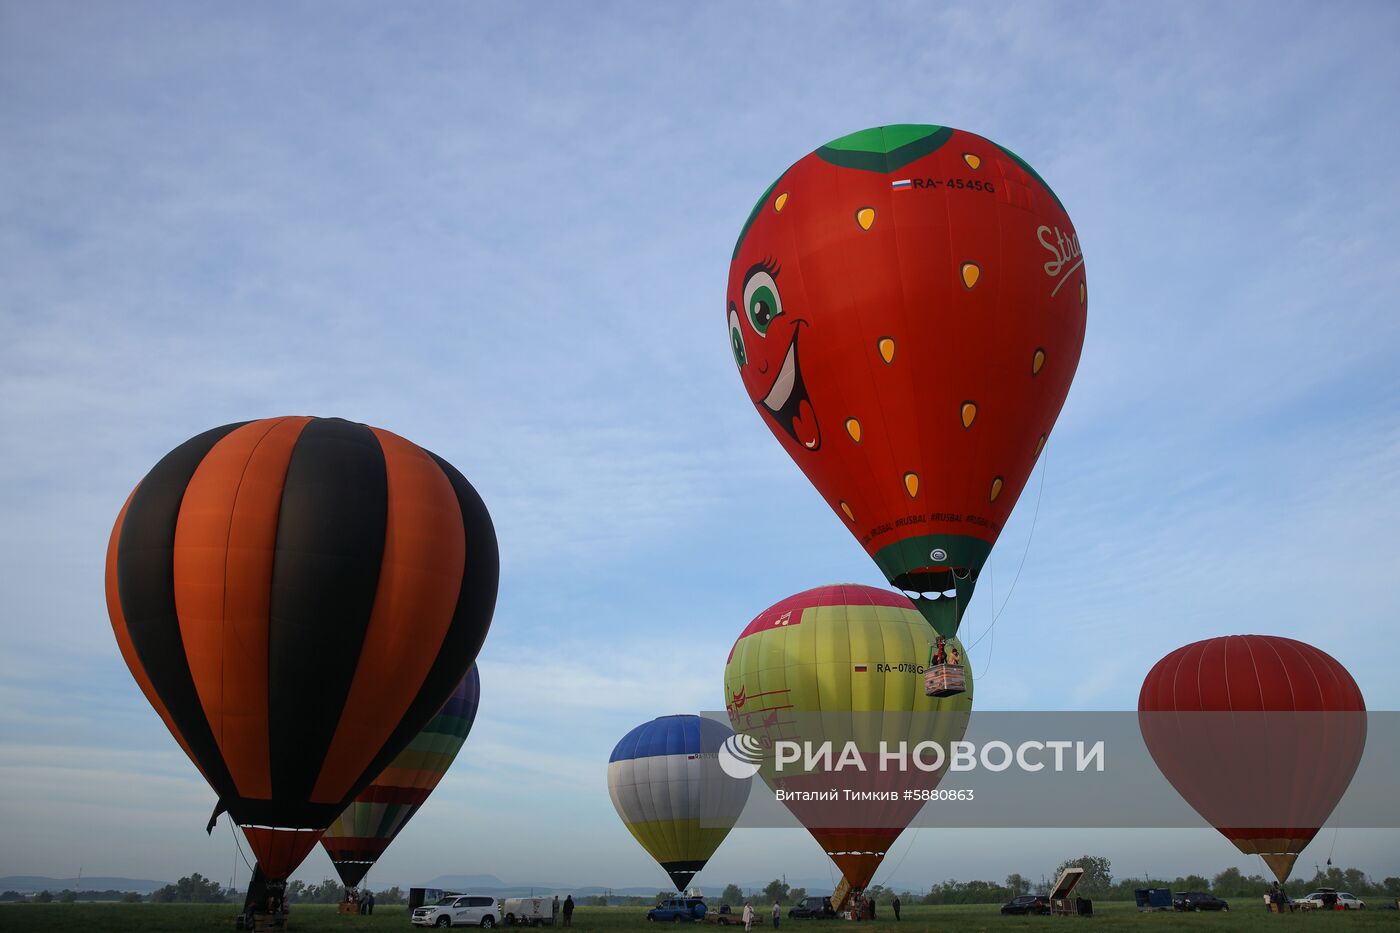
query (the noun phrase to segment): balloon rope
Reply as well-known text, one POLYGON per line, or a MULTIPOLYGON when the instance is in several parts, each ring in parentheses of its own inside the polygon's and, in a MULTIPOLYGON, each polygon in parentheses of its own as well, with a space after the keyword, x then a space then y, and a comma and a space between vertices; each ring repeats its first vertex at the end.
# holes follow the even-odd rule
POLYGON ((237 833, 234 827, 232 817, 230 817, 229 822, 230 831, 238 853, 243 860, 250 873, 250 885, 251 883, 251 875, 254 870, 252 866, 248 861, 241 847, 241 843, 239 842, 237 833))
MULTIPOLYGON (((990 635, 991 639, 982 672, 976 677, 980 680, 985 678, 989 670, 994 653, 995 637, 993 629, 995 617, 982 635, 990 635)), ((994 576, 990 562, 987 564, 988 578, 989 614, 995 602, 994 576)), ((981 640, 980 635, 977 642, 981 640)))
POLYGON ((991 661, 994 653, 995 637, 994 632, 992 632, 986 659, 982 673, 978 675, 979 679, 985 679, 990 668, 991 661))
POLYGON ((903 854, 893 868, 883 873, 885 880, 889 880, 896 873, 911 850, 915 840, 921 827, 916 826, 910 837, 903 854))
POLYGON ((1048 460, 1049 448, 1047 443, 1041 465, 1041 475, 1038 490, 1036 506, 1033 514, 1032 523, 1024 551, 1015 575, 1000 609, 996 613, 989 628, 968 648, 973 647, 994 630, 995 625, 1008 604, 1025 564, 1038 521, 1038 514, 1040 510, 1046 473, 1048 469, 1048 460))

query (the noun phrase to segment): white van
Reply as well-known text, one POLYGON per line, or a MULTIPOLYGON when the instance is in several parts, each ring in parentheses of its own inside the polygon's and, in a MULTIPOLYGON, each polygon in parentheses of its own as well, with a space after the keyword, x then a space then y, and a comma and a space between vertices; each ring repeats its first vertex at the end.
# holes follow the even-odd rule
POLYGON ((507 897, 501 907, 503 922, 507 925, 528 925, 532 926, 553 925, 555 921, 553 896, 507 897))
POLYGON ((413 925, 445 928, 459 926, 478 926, 491 929, 499 920, 501 914, 495 897, 481 895, 447 895, 432 905, 415 908, 411 920, 413 925))

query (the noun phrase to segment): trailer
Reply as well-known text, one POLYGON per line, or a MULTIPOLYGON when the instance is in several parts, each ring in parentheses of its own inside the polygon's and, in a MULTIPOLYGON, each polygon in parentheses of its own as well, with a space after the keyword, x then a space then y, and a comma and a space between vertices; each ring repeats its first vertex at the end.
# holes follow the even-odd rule
POLYGON ((545 896, 515 897, 504 898, 501 908, 502 920, 504 924, 512 926, 517 925, 539 926, 544 925, 555 925, 557 897, 550 895, 545 896))
POLYGON ((1137 909, 1141 912, 1168 911, 1174 908, 1173 892, 1169 889, 1157 888, 1150 888, 1146 889, 1136 889, 1134 893, 1137 909))
MULTIPOLYGON (((1080 912, 1079 905, 1071 903, 1070 895, 1084 873, 1084 868, 1074 866, 1065 869, 1061 874, 1049 896, 1050 904, 1050 912, 1052 916, 1058 915, 1063 916, 1074 915, 1080 912)), ((1089 911, 1093 911, 1091 903, 1089 911)))

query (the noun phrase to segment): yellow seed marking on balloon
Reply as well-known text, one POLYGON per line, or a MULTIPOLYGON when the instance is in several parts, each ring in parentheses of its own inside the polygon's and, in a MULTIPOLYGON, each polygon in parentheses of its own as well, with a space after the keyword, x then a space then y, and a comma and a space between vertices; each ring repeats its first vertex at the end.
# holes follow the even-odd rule
POLYGON ((849 505, 844 501, 840 501, 839 506, 849 521, 854 522, 855 520, 853 513, 849 505))
POLYGON ((1087 298, 1087 288, 1085 282, 1081 282, 1079 291, 1080 295, 1080 301, 1081 305, 1086 304, 1087 298))
POLYGON ((778 195, 774 202, 774 209, 777 213, 782 211, 789 197, 788 193, 785 192, 778 195))
POLYGON ((1003 478, 1000 476, 996 476, 991 485, 989 497, 989 502, 995 502, 1002 490, 1003 486, 1003 478))
POLYGON ((895 341, 891 338, 885 337, 878 340, 878 349, 881 356, 885 363, 892 363, 895 353, 895 341))
POLYGON ((865 230, 869 230, 875 221, 875 212, 873 208, 867 207, 859 209, 856 213, 856 220, 860 227, 865 230))
POLYGON ((919 478, 917 474, 913 472, 909 472, 904 475, 903 479, 905 487, 910 497, 916 497, 918 493, 919 483, 919 478))
POLYGON ((961 277, 966 288, 971 289, 975 286, 980 278, 981 271, 978 264, 971 262, 964 262, 961 267, 961 277))
POLYGON ((1034 458, 1038 458, 1045 446, 1047 439, 1047 434, 1042 433, 1037 442, 1035 449, 1034 458))
POLYGON ((969 401, 962 404, 961 409, 961 418, 964 428, 970 428, 976 418, 978 410, 976 403, 969 401))
POLYGON ((1032 362, 1032 374, 1037 376, 1043 367, 1046 360, 1046 354, 1043 349, 1037 348, 1034 354, 1032 362))
POLYGON ((967 165, 974 170, 979 169, 982 161, 979 156, 971 153, 964 153, 963 158, 967 165))
POLYGON ((858 443, 860 443, 862 430, 860 422, 856 418, 852 417, 846 420, 845 425, 847 431, 852 440, 858 443))

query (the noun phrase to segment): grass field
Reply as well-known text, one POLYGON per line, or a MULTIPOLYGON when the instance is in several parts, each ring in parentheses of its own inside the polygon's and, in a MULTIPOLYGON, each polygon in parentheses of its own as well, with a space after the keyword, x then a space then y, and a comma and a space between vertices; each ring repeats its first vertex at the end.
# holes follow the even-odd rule
MULTIPOLYGON (((919 930, 944 931, 1054 930, 1067 926, 1096 931, 1273 931, 1286 929, 1292 932, 1400 930, 1400 912, 1370 909, 1365 911, 1268 915, 1251 903, 1222 914, 1139 914, 1131 903, 1096 904, 1095 918, 1001 917, 997 905, 939 906, 909 906, 898 924, 882 910, 880 921, 858 924, 861 933, 908 933, 919 930)), ((20 933, 77 933, 200 933, 204 931, 232 931, 235 905, 102 904, 0 904, 0 931, 20 933)), ((300 905, 293 909, 290 930, 299 933, 366 933, 413 930, 404 907, 378 907, 373 917, 339 916, 331 905, 300 905)), ((581 933, 593 931, 640 930, 655 928, 645 920, 645 908, 578 908, 572 926, 581 933)), ((784 921, 781 929, 790 933, 839 933, 852 927, 843 921, 784 921)))

